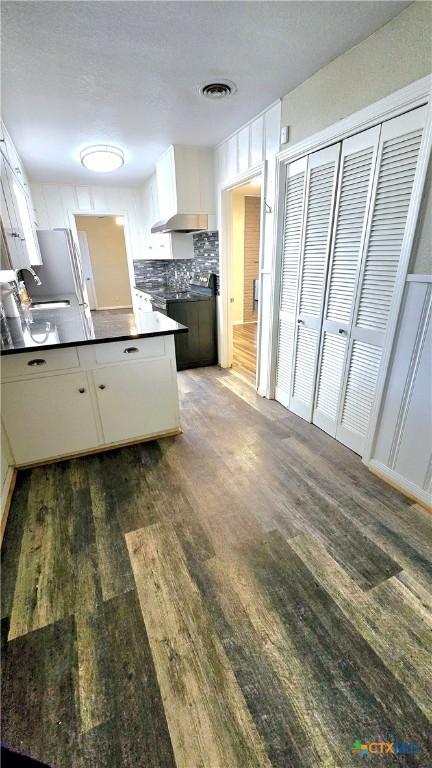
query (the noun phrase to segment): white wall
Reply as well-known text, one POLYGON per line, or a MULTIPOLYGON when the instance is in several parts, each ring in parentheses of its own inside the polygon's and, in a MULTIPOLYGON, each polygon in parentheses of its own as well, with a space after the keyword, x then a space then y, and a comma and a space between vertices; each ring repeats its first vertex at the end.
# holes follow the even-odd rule
POLYGON ((279 150, 280 124, 280 115, 281 105, 278 101, 222 142, 215 151, 216 202, 218 214, 222 295, 219 302, 219 356, 221 364, 226 366, 229 359, 227 317, 226 270, 228 265, 224 265, 224 240, 226 233, 223 228, 221 206, 223 189, 242 181, 242 175, 265 161, 266 173, 264 196, 268 206, 262 225, 262 260, 260 268, 261 302, 261 310, 260 359, 258 367, 258 389, 261 394, 269 395, 269 381, 271 338, 271 308, 273 257, 273 239, 275 187, 276 154, 279 150))
POLYGON ((419 221, 396 334, 371 455, 371 465, 383 475, 425 503, 432 504, 432 343, 432 198, 429 173, 419 221))
POLYGON ((0 542, 3 535, 5 523, 4 514, 6 510, 6 503, 8 499, 10 485, 13 475, 13 470, 14 462, 8 440, 2 423, 1 426, 1 449, 0 453, 1 463, 1 524, 0 529, 1 533, 0 538, 0 542))
POLYGON ((36 211, 38 228, 47 229, 58 227, 71 227, 71 213, 88 212, 92 211, 113 214, 125 213, 127 217, 129 238, 127 247, 133 260, 141 257, 143 240, 142 223, 142 194, 140 188, 129 188, 97 186, 80 186, 33 183, 31 187, 33 202, 36 211))
POLYGON ((432 68, 432 19, 431 2, 415 2, 374 34, 327 65, 284 97, 282 103, 282 125, 288 125, 290 133, 289 146, 304 139, 403 87, 429 74, 432 68))

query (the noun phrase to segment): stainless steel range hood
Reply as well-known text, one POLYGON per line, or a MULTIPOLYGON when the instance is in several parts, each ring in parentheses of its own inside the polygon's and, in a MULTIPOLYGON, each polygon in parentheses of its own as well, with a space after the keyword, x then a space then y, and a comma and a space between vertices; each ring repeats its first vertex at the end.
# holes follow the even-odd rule
POLYGON ((201 231, 205 231, 209 229, 209 215, 201 213, 192 214, 178 213, 165 220, 162 220, 155 223, 151 228, 151 233, 168 233, 172 232, 183 233, 191 233, 201 231))

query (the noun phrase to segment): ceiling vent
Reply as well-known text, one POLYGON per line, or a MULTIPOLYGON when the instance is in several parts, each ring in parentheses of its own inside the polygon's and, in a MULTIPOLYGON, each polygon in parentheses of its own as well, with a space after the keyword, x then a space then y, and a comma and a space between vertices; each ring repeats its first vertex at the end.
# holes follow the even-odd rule
POLYGON ((236 92, 236 86, 232 81, 226 80, 220 80, 220 81, 204 84, 199 89, 200 94, 210 99, 217 100, 224 98, 233 94, 236 92))

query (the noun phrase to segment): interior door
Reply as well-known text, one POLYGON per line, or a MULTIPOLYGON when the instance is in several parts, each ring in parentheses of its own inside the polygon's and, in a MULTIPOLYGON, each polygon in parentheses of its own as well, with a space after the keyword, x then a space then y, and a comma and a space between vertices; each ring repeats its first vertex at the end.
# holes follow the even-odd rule
POLYGON ((88 244, 87 235, 85 231, 78 231, 77 233, 82 263, 83 275, 86 286, 89 306, 91 310, 96 310, 96 298, 94 280, 88 244))
POLYGON ((352 321, 371 197, 381 127, 377 126, 347 139, 342 143, 335 217, 333 231, 328 281, 321 336, 319 359, 313 416, 313 423, 335 437, 336 433, 342 382, 351 332, 352 321))
POLYGON ((289 409, 310 421, 312 416, 317 362, 323 310, 333 216, 336 191, 340 143, 308 156, 307 165, 305 203, 302 238, 301 259, 294 333, 294 344, 289 409))
POLYGON ((359 454, 363 452, 381 359, 381 355, 393 299, 394 288, 400 263, 400 259, 426 115, 426 107, 422 107, 382 124, 370 214, 368 223, 351 333, 343 377, 342 394, 339 408, 336 438, 359 454))
POLYGON ((284 208, 283 242, 282 251, 279 322, 275 398, 285 406, 289 408, 291 385, 293 348, 297 301, 297 291, 302 239, 307 163, 307 156, 287 166, 285 187, 284 208))

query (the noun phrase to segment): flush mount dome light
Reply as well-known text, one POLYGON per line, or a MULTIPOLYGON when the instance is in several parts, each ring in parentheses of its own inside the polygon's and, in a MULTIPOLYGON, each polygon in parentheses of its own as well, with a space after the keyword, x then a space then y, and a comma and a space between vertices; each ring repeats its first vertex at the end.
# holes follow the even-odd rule
POLYGON ((237 90, 236 86, 232 81, 224 79, 204 84, 199 87, 199 93, 205 97, 214 100, 219 100, 223 98, 234 94, 237 90))
POLYGON ((96 172, 108 172, 116 170, 124 164, 124 152, 119 148, 108 145, 94 145, 83 149, 80 153, 80 160, 84 167, 96 172))

